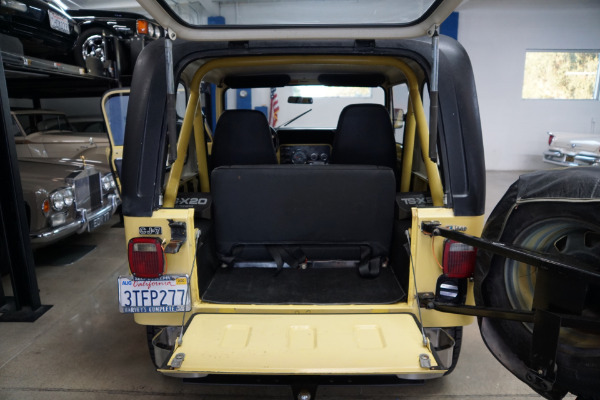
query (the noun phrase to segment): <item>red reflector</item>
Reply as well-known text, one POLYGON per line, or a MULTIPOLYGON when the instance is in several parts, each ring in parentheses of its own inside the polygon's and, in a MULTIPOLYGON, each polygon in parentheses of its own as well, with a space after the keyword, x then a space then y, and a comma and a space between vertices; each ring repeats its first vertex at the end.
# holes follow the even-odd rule
POLYGON ((129 241, 128 246, 128 254, 130 269, 134 276, 142 278, 156 278, 164 274, 165 260, 162 244, 162 239, 152 237, 150 238, 134 238, 129 241))
POLYGON ((551 145, 555 137, 555 135, 549 133, 548 138, 548 145, 551 145))
POLYGON ((442 260, 444 274, 451 278, 467 278, 473 275, 476 259, 477 250, 473 247, 460 242, 447 239, 444 241, 443 262, 442 260))
POLYGON ((136 25, 138 34, 148 34, 149 32, 149 25, 148 21, 144 20, 137 20, 136 25))

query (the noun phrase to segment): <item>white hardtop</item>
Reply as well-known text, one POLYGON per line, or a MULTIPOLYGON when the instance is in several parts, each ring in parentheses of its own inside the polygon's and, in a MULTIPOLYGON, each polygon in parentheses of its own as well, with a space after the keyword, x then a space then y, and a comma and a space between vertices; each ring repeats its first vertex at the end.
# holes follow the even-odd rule
POLYGON ((243 1, 201 0, 172 0, 167 2, 158 0, 137 0, 141 5, 156 21, 169 30, 171 36, 194 41, 203 41, 292 40, 331 39, 393 39, 417 37, 432 33, 464 0, 339 0, 317 1, 313 0, 243 1))

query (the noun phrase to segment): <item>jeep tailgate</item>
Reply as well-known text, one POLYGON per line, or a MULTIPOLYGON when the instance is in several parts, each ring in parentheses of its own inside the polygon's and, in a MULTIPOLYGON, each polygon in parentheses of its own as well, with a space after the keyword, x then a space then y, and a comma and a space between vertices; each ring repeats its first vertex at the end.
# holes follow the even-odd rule
POLYGON ((188 325, 181 344, 175 348, 166 368, 158 370, 164 374, 179 377, 197 377, 206 374, 344 374, 394 374, 415 379, 431 378, 442 375, 446 370, 436 369, 438 364, 429 348, 423 344, 423 337, 414 317, 409 314, 324 314, 320 315, 300 314, 195 314, 188 325), (173 367, 175 358, 183 359, 180 366, 173 367), (420 361, 424 358, 429 361, 431 367, 420 361))

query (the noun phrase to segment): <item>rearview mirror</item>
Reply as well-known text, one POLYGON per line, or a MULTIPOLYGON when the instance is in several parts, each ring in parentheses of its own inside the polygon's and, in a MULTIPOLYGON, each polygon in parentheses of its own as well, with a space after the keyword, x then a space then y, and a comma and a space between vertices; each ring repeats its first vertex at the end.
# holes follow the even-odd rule
POLYGON ((289 96, 288 99, 288 103, 295 104, 313 104, 313 98, 311 97, 291 96, 289 96))

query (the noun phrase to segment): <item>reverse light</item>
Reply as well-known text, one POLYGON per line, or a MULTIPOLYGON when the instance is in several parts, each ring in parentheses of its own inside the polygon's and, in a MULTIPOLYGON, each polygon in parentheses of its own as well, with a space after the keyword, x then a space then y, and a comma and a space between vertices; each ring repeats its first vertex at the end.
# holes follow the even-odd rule
POLYGON ((162 246, 162 239, 154 237, 137 237, 130 240, 128 244, 128 256, 131 273, 136 277, 143 278, 157 278, 164 274, 165 266, 165 261, 164 252, 162 246))
POLYGON ((472 276, 474 271, 476 259, 477 250, 473 247, 457 241, 446 239, 444 243, 442 264, 444 273, 448 278, 467 278, 472 276))

